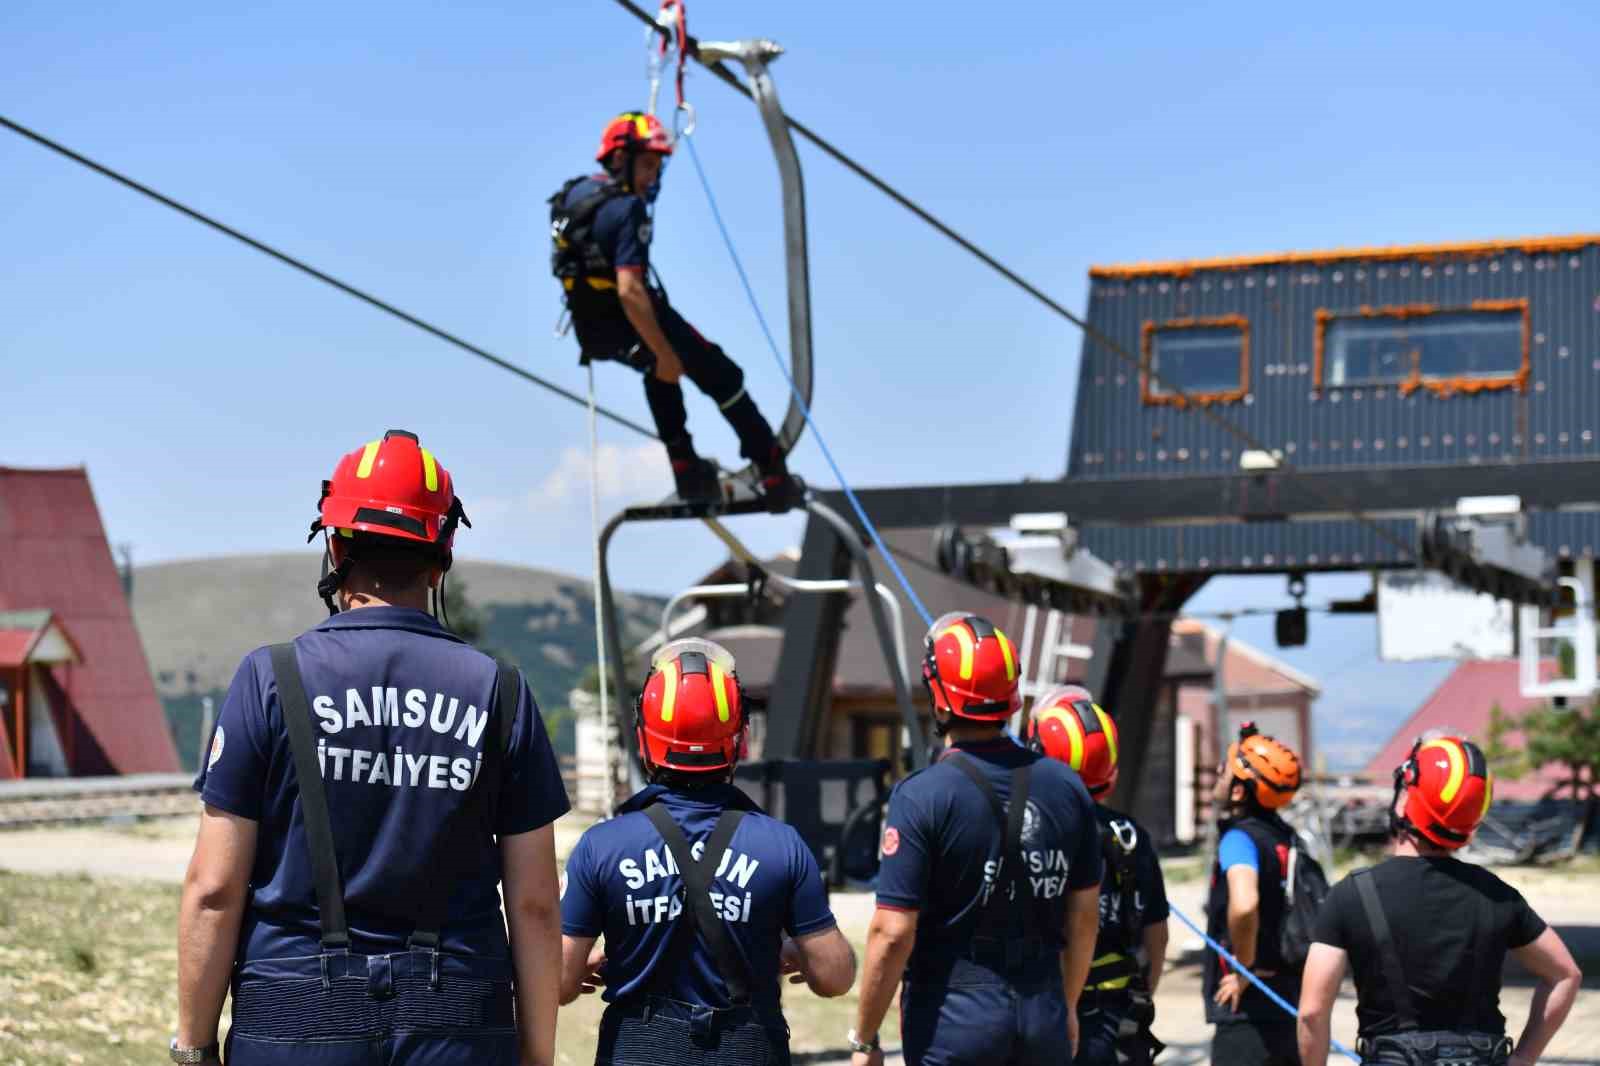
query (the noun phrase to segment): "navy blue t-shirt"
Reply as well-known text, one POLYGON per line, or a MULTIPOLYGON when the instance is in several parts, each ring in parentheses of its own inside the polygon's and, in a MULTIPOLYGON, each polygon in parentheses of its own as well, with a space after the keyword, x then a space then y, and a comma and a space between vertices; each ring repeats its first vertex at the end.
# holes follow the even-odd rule
MULTIPOLYGON (((373 953, 403 949, 420 904, 416 888, 437 875, 446 821, 466 797, 485 746, 498 673, 494 661, 454 636, 421 610, 386 606, 359 608, 330 618, 294 641, 317 737, 354 952, 373 953)), ((268 650, 261 647, 244 658, 223 703, 207 758, 193 785, 207 804, 260 823, 250 896, 240 937, 240 960, 311 955, 319 950, 318 911, 293 762, 268 650)), ((503 767, 496 816, 499 837, 537 830, 570 809, 542 718, 524 681, 503 767)), ((441 932, 443 950, 498 957, 509 954, 498 892, 501 866, 497 842, 485 833, 464 861, 441 932)))
POLYGON ((752 1003, 774 1009, 779 1003, 779 955, 783 933, 798 938, 836 925, 815 858, 794 828, 767 815, 735 786, 724 784, 688 792, 651 785, 630 799, 613 819, 586 830, 568 859, 562 902, 563 933, 577 938, 605 937, 607 1002, 650 992, 660 979, 674 999, 703 1006, 724 1007, 731 1001, 707 947, 697 935, 690 950, 668 951, 681 906, 681 879, 662 838, 642 810, 654 801, 664 805, 698 856, 724 808, 748 811, 736 830, 713 881, 712 902, 724 916, 731 939, 753 974, 752 1003))
MULTIPOLYGON (((1125 834, 1130 828, 1136 836, 1133 859, 1135 945, 1141 942, 1143 928, 1168 920, 1170 911, 1159 861, 1154 845, 1149 835, 1128 816, 1097 804, 1096 817, 1099 825, 1106 828, 1121 826, 1125 834)), ((1112 953, 1121 953, 1127 938, 1121 927, 1120 894, 1117 889, 1115 867, 1107 861, 1101 887, 1099 921, 1099 935, 1094 955, 1097 959, 1112 953)))
POLYGON ((1011 770, 1022 765, 1033 765, 1021 843, 1025 861, 1024 879, 1035 900, 1045 902, 1043 935, 1054 937, 1061 947, 1067 892, 1099 885, 1102 875, 1100 840, 1093 802, 1077 773, 1061 762, 1036 754, 1004 736, 984 743, 960 743, 936 763, 905 778, 892 791, 881 847, 882 859, 876 896, 879 907, 920 911, 916 941, 909 969, 915 972, 920 959, 965 952, 975 934, 982 906, 995 885, 1004 836, 986 796, 952 761, 962 751, 981 767, 1002 804, 1009 801, 1011 770))

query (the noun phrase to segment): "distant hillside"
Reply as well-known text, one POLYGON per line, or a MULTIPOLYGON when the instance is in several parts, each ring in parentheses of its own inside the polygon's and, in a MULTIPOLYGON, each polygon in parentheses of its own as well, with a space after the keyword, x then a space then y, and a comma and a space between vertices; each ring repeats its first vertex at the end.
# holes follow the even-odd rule
MULTIPOLYGON (((237 556, 180 561, 134 568, 133 611, 185 766, 195 766, 202 698, 210 696, 219 704, 242 656, 261 644, 288 639, 327 617, 315 590, 321 556, 310 550, 304 553, 237 556)), ((460 584, 483 624, 482 646, 515 660, 525 673, 542 707, 551 713, 565 705, 567 692, 596 660, 592 591, 588 582, 574 576, 527 567, 460 560, 448 580, 460 584)), ((640 640, 659 623, 660 598, 623 595, 619 604, 628 641, 640 640)))

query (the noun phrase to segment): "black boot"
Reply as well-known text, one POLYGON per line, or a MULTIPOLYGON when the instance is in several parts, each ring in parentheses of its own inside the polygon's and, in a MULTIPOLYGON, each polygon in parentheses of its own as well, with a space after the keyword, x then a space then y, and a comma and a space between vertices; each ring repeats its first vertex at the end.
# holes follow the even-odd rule
POLYGON ((716 502, 720 499, 719 471, 715 463, 697 456, 692 456, 685 458, 674 458, 671 464, 678 498, 686 503, 716 502))
POLYGON ((766 461, 756 463, 761 476, 761 490, 771 512, 780 513, 802 504, 804 495, 804 485, 788 472, 784 454, 779 446, 774 443, 766 461))

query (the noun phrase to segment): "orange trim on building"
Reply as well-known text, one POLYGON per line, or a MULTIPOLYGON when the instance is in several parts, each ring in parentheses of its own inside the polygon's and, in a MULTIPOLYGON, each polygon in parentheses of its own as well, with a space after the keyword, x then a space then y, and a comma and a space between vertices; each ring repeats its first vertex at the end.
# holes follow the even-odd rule
POLYGON ((1204 407, 1212 404, 1238 402, 1249 393, 1250 321, 1243 315, 1232 314, 1220 316, 1179 318, 1157 323, 1152 320, 1144 321, 1141 328, 1140 390, 1142 401, 1148 405, 1172 405, 1182 408, 1191 403, 1204 407), (1196 328, 1239 329, 1241 338, 1239 385, 1236 389, 1199 393, 1186 392, 1158 393, 1153 391, 1150 369, 1154 355, 1154 336, 1158 331, 1196 328))
POLYGON ((1600 245, 1600 234, 1536 237, 1517 239, 1347 248, 1305 252, 1288 252, 1191 260, 1141 262, 1123 265, 1090 266, 1090 277, 1098 279, 1124 279, 1153 276, 1188 276, 1200 271, 1249 269, 1255 267, 1287 265, 1322 265, 1336 262, 1413 260, 1423 262, 1441 259, 1462 259, 1481 258, 1513 251, 1530 255, 1563 253, 1600 245))
POLYGON ((1492 377, 1423 377, 1419 366, 1413 366, 1407 379, 1394 383, 1402 396, 1410 395, 1421 388, 1441 397, 1515 388, 1523 393, 1531 374, 1531 317, 1529 301, 1524 298, 1511 299, 1477 300, 1464 307, 1446 307, 1425 303, 1376 307, 1364 305, 1352 312, 1334 312, 1321 307, 1316 310, 1313 369, 1314 387, 1319 391, 1329 388, 1324 381, 1325 335, 1328 324, 1340 318, 1391 318, 1403 320, 1443 313, 1520 311, 1522 318, 1522 358, 1519 368, 1513 373, 1492 377))

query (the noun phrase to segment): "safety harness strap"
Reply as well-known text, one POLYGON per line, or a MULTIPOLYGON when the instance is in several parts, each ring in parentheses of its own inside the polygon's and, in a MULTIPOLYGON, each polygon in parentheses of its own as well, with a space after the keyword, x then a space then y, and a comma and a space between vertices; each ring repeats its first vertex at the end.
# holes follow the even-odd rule
POLYGON ((1383 973, 1394 1012, 1401 1032, 1416 1030, 1418 1025, 1411 997, 1404 974, 1376 888, 1371 869, 1362 869, 1351 877, 1355 883, 1378 953, 1379 966, 1383 973))
MULTIPOLYGON (((966 752, 957 752, 950 761, 972 781, 985 796, 1003 832, 1000 868, 999 873, 1006 890, 1004 898, 1014 900, 1022 934, 1030 940, 1035 936, 1037 925, 1035 909, 1023 877, 1024 863, 1021 852, 1021 841, 1031 777, 1031 764, 1012 769, 1008 803, 1002 804, 985 774, 966 752)), ((986 933, 998 926, 1000 936, 1009 940, 1010 912, 1003 905, 997 907, 995 902, 1002 884, 997 882, 980 919, 980 927, 986 933)))
POLYGON ((723 919, 710 898, 713 877, 745 812, 734 809, 724 810, 709 837, 699 860, 695 860, 688 840, 665 806, 658 803, 645 808, 645 813, 663 840, 679 872, 685 895, 680 916, 674 927, 665 957, 671 959, 681 937, 697 932, 710 951, 717 970, 726 985, 733 1007, 749 1005, 751 979, 747 963, 735 947, 723 919))
POLYGON ((292 642, 272 645, 269 651, 279 701, 292 751, 302 815, 310 854, 314 886, 318 904, 322 948, 326 951, 349 950, 349 934, 345 916, 341 882, 325 790, 311 724, 312 714, 292 642))
POLYGON ((443 849, 432 876, 421 885, 421 896, 416 926, 409 939, 409 946, 426 950, 437 950, 440 943, 440 930, 446 920, 450 895, 469 861, 482 828, 492 833, 502 771, 519 702, 521 683, 520 671, 514 666, 499 664, 495 699, 484 741, 483 763, 461 804, 451 813, 443 834, 443 849))

